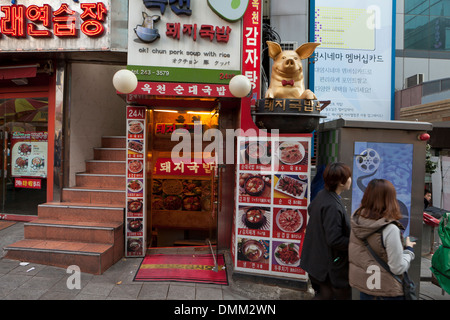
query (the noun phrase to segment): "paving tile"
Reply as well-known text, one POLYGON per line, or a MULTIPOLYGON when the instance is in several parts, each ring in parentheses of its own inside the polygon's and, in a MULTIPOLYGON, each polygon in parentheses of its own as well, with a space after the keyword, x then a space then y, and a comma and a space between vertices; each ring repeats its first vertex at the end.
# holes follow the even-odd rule
POLYGON ((50 266, 46 266, 41 270, 39 270, 36 274, 36 276, 52 278, 58 278, 58 280, 63 277, 68 277, 72 274, 68 273, 67 274, 67 269, 58 267, 50 266))
POLYGON ((195 295, 195 290, 196 290, 195 286, 193 286, 181 285, 173 283, 169 285, 169 289, 167 297, 168 300, 190 300, 194 299, 195 295))
POLYGON ((23 288, 21 287, 11 291, 8 295, 7 295, 2 299, 9 300, 37 300, 47 291, 44 289, 39 289, 23 288))
POLYGON ((114 286, 112 290, 108 296, 108 298, 116 298, 133 299, 133 300, 137 299, 142 287, 142 284, 122 284, 114 286))
POLYGON ((152 283, 145 282, 142 286, 140 292, 138 296, 138 300, 166 300, 170 284, 166 283, 156 283, 152 282, 152 283))
POLYGON ((219 288, 207 287, 200 287, 196 286, 195 299, 198 300, 222 300, 223 298, 222 290, 219 286, 219 288))
POLYGON ((74 300, 79 293, 79 289, 78 291, 70 291, 72 292, 67 291, 67 292, 54 291, 48 290, 50 291, 46 291, 39 299, 40 300, 74 300))
POLYGON ((45 290, 47 291, 57 283, 59 279, 58 278, 54 278, 42 277, 35 276, 30 279, 22 284, 19 288, 22 289, 28 289, 45 290))
MULTIPOLYGON (((54 286, 50 288, 51 291, 62 292, 62 293, 67 292, 77 292, 79 293, 89 282, 93 277, 93 275, 84 273, 80 273, 80 289, 72 288, 74 289, 69 289, 67 283, 67 282, 70 276, 68 273, 66 277, 64 277, 60 278, 54 285, 54 286)), ((71 281, 70 284, 73 284, 73 281, 71 281)))
POLYGON ((115 284, 111 283, 95 282, 90 281, 83 289, 81 289, 80 295, 93 295, 106 297, 108 296, 115 285, 115 284))
POLYGON ((6 274, 18 267, 20 262, 16 260, 2 259, 0 261, 0 275, 6 274))
POLYGON ((12 274, 10 273, 1 277, 0 278, 1 288, 15 289, 19 287, 24 283, 32 278, 33 277, 28 275, 26 276, 19 274, 12 274))

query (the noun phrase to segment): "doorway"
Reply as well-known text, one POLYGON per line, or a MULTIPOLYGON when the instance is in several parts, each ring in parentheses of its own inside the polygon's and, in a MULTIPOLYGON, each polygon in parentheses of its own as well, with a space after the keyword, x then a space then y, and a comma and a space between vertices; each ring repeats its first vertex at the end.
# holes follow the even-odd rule
POLYGON ((147 196, 149 205, 147 214, 148 228, 147 234, 152 235, 150 247, 200 246, 208 246, 217 244, 217 210, 218 184, 219 178, 214 162, 215 152, 205 152, 205 147, 212 142, 202 140, 209 129, 218 128, 219 115, 216 109, 200 111, 189 111, 185 108, 171 109, 155 109, 148 111, 149 126, 147 139, 148 151, 148 162, 151 166, 147 176, 147 183, 150 187, 147 196), (186 155, 189 159, 179 159, 172 157, 172 151, 179 145, 181 140, 175 141, 172 137, 173 130, 184 129, 186 134, 183 141, 192 147, 186 155), (195 138, 194 132, 202 134, 201 140, 195 138))
POLYGON ((37 215, 37 204, 45 203, 47 194, 48 142, 48 111, 49 105, 48 92, 37 92, 27 93, 18 92, 9 94, 0 94, 0 150, 1 154, 0 161, 0 214, 37 215))

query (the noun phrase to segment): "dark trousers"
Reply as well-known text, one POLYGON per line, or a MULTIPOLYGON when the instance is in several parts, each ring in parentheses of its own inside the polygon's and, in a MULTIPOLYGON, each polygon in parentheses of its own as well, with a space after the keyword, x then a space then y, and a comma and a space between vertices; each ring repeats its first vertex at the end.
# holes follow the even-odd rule
POLYGON ((351 290, 350 286, 342 288, 338 288, 333 286, 330 281, 329 276, 322 282, 309 275, 311 282, 312 286, 316 293, 313 300, 351 300, 351 290))

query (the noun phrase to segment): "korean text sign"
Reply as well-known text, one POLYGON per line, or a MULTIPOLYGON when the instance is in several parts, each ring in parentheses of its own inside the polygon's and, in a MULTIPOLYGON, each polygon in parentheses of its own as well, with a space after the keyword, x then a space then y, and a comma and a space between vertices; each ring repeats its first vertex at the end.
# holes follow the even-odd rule
POLYGON ((86 49, 102 50, 109 49, 109 41, 110 5, 108 0, 100 2, 85 0, 67 3, 53 0, 46 1, 36 0, 24 3, 13 4, 9 1, 0 0, 0 40, 2 51, 15 50, 33 51, 40 50, 51 51, 55 50, 62 51, 81 48, 86 49))
POLYGON ((132 70, 140 81, 215 83, 228 83, 234 74, 240 74, 241 64, 241 20, 232 22, 222 19, 208 6, 207 1, 193 0, 189 1, 179 1, 175 3, 168 1, 131 1, 129 7, 128 48, 128 69, 132 70))
POLYGON ((393 49, 393 12, 392 1, 385 0, 381 1, 365 0, 361 1, 347 0, 338 2, 329 0, 315 0, 315 8, 314 25, 315 29, 314 42, 322 43, 315 51, 314 78, 314 92, 320 100, 331 100, 331 104, 320 113, 327 116, 326 121, 340 118, 370 120, 390 120, 393 90, 393 83, 392 79, 393 67, 392 53, 393 49))

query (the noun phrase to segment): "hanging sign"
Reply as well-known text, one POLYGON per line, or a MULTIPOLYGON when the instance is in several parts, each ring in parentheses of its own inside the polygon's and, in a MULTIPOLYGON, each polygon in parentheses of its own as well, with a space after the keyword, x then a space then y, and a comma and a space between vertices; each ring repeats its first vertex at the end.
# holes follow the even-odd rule
POLYGON ((237 1, 240 7, 233 9, 234 4, 229 1, 220 1, 218 6, 216 1, 209 1, 193 0, 191 1, 130 1, 129 5, 128 46, 128 69, 134 72, 139 81, 204 83, 227 84, 234 74, 240 74, 241 66, 241 18, 250 0, 237 1), (229 11, 240 12, 233 20, 224 20, 224 16, 229 17, 229 11))

